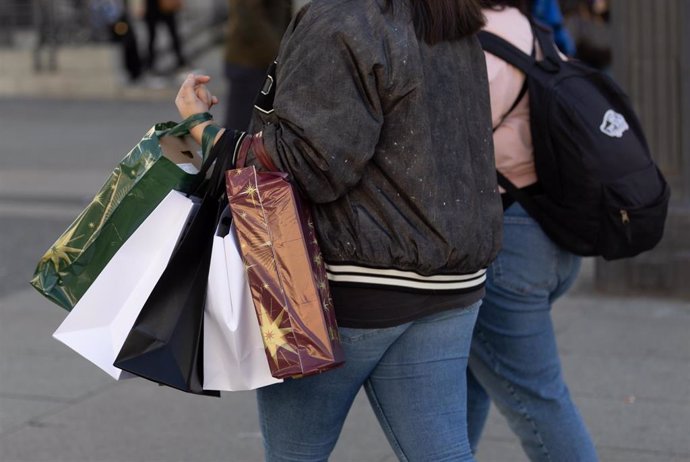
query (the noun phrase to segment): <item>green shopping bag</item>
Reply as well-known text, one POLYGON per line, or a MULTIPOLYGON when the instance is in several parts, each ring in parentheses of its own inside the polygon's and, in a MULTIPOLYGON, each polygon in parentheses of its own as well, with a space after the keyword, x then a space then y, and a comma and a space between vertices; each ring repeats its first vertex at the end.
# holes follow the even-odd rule
POLYGON ((179 123, 167 122, 154 125, 141 140, 122 160, 110 175, 101 189, 91 202, 41 258, 30 283, 42 294, 68 311, 72 309, 121 246, 172 189, 189 194, 201 184, 203 173, 198 173, 201 169, 202 157, 199 146, 188 136, 191 127, 211 118, 209 113, 195 115, 179 123))

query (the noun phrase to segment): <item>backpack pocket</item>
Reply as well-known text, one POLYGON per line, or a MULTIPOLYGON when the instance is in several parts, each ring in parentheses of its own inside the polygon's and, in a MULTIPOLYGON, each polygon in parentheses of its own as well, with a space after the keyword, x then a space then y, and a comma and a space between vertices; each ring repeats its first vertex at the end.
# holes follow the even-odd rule
POLYGON ((655 165, 651 166, 622 178, 603 187, 602 210, 602 219, 597 246, 602 257, 609 260, 634 256, 655 246, 662 238, 667 212, 670 193, 666 183, 655 165))

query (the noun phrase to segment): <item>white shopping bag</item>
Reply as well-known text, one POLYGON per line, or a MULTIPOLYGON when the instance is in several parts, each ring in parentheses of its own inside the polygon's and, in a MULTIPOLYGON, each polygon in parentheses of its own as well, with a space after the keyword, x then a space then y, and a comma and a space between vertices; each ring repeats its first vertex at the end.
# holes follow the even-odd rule
POLYGON ((114 362, 142 308, 167 265, 180 236, 198 207, 195 199, 191 199, 176 191, 171 191, 146 219, 125 242, 94 281, 53 335, 57 339, 102 369, 117 380, 134 376, 113 366, 114 362))
POLYGON ((260 327, 254 307, 241 256, 238 249, 239 244, 233 227, 228 228, 230 213, 227 207, 221 218, 214 240, 208 278, 207 297, 204 313, 204 381, 203 388, 207 390, 230 391, 251 390, 283 381, 272 377, 265 352, 260 327))

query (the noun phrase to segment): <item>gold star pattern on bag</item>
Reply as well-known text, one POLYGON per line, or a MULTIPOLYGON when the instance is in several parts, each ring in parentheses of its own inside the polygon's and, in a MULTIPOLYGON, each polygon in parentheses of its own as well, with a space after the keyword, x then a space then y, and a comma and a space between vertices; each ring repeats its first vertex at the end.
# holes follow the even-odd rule
POLYGON ((67 265, 71 264, 73 256, 76 256, 82 252, 82 248, 74 247, 70 246, 73 242, 81 238, 84 235, 74 236, 77 227, 73 227, 61 236, 58 240, 44 255, 41 260, 41 264, 46 264, 47 262, 51 262, 56 272, 60 273, 61 265, 63 262, 67 265))
POLYGON ((251 184, 247 186, 248 187, 244 190, 244 194, 248 196, 251 200, 253 205, 256 206, 256 203, 255 198, 258 192, 258 191, 257 187, 256 189, 253 184, 251 184))
POLYGON ((250 269, 257 265, 251 265, 245 260, 243 260, 245 274, 248 274, 250 269))
POLYGON ((285 311, 281 310, 280 314, 275 319, 271 319, 270 315, 263 304, 260 304, 260 324, 265 347, 269 352, 275 363, 278 364, 278 350, 281 348, 296 354, 297 353, 289 343, 285 337, 292 333, 292 328, 280 328, 285 311))

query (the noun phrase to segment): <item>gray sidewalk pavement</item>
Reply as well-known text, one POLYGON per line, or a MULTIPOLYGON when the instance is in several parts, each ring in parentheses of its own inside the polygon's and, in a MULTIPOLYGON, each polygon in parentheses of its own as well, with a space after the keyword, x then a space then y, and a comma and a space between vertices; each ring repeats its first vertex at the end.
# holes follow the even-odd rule
MULTIPOLYGON (((66 314, 30 290, 23 289, 3 297, 0 303, 0 349, 0 459, 4 461, 124 462, 183 461, 202 462, 239 461, 260 461, 262 455, 253 392, 226 393, 222 398, 194 397, 137 379, 117 382, 50 337, 66 314)), ((631 462, 688 461, 690 457, 687 435, 690 416, 687 336, 690 314, 687 304, 655 299, 614 299, 578 293, 559 302, 554 314, 567 380, 596 442, 602 461, 631 462)), ((364 398, 360 396, 351 410, 332 461, 394 461, 394 457, 364 398)), ((526 460, 502 419, 493 410, 479 454, 478 461, 506 462, 526 460)))
MULTIPOLYGON (((25 99, 0 99, 0 268, 0 462, 149 462, 158 461, 221 462, 254 462, 263 458, 253 393, 227 393, 221 399, 191 396, 137 379, 117 382, 50 336, 67 313, 43 298, 27 285, 39 257, 87 203, 114 166, 153 123, 177 118, 172 101, 86 101, 25 99)), ((591 291, 592 261, 587 261, 578 287, 555 305, 554 316, 565 376, 595 440, 602 462, 690 461, 690 302, 656 297, 605 297, 591 291)), ((364 397, 358 396, 333 456, 332 461, 391 461, 395 459, 364 397)), ((520 462, 526 460, 503 419, 493 409, 478 458, 482 462, 520 462)))

